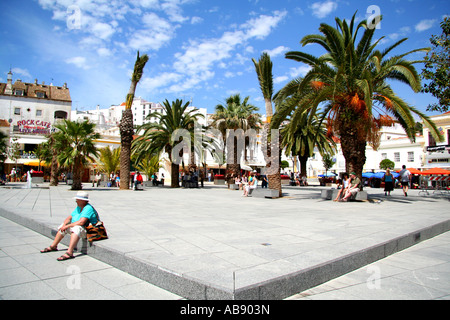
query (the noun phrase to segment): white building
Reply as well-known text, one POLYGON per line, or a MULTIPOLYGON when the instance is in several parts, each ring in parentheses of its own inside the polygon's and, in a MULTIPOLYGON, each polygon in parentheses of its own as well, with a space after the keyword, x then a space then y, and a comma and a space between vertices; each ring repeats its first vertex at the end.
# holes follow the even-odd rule
POLYGON ((441 142, 436 142, 432 136, 427 128, 424 128, 425 147, 424 150, 424 167, 427 168, 438 167, 450 170, 450 111, 443 114, 430 117, 434 122, 443 136, 445 141, 441 142))
POLYGON ((20 159, 14 160, 7 158, 5 172, 9 171, 16 166, 20 169, 34 157, 32 153, 37 145, 47 140, 44 136, 52 131, 54 125, 58 123, 61 119, 70 119, 70 115, 72 103, 69 90, 66 83, 62 86, 47 85, 44 83, 38 84, 37 78, 34 83, 26 83, 18 79, 13 83, 13 75, 10 70, 7 77, 7 83, 0 83, 0 120, 6 121, 10 125, 7 129, 2 125, 3 129, 6 129, 10 138, 10 146, 13 142, 19 146, 20 159))

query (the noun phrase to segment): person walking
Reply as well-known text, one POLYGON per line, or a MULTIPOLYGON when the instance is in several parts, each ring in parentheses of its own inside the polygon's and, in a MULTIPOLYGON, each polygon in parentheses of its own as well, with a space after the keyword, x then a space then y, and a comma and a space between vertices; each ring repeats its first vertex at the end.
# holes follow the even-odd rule
POLYGON ((404 166, 403 164, 402 169, 399 173, 400 177, 400 182, 401 182, 404 195, 405 196, 407 196, 407 194, 411 178, 411 174, 409 170, 407 170, 405 164, 404 166))
POLYGON ((385 190, 385 196, 388 195, 390 196, 390 192, 394 189, 394 178, 391 172, 390 173, 390 169, 387 169, 385 174, 383 178, 385 185, 384 192, 385 190))

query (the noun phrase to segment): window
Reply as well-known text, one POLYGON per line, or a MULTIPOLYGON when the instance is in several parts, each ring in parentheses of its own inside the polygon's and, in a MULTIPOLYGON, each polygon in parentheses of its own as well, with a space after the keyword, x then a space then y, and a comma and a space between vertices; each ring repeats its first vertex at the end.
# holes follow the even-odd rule
POLYGON ((387 158, 387 153, 382 153, 381 156, 382 160, 388 159, 387 158))
POLYGON ((45 98, 45 92, 41 92, 39 91, 37 92, 36 93, 36 97, 41 98, 45 98))
POLYGON ((42 116, 42 110, 36 110, 36 116, 38 117, 42 116))
POLYGON ((15 108, 14 109, 14 115, 20 115, 21 113, 21 109, 17 107, 15 108))
POLYGON ((394 152, 394 161, 396 162, 400 162, 400 153, 398 152, 394 152))
POLYGON ((408 152, 407 157, 408 155, 407 160, 409 162, 414 162, 414 152, 412 151, 413 152, 408 152))
POLYGON ((436 142, 434 138, 430 132, 429 131, 428 138, 428 142, 429 140, 428 146, 436 146, 436 142))
POLYGON ((24 95, 24 91, 20 89, 15 89, 14 91, 14 95, 18 96, 22 96, 24 95))

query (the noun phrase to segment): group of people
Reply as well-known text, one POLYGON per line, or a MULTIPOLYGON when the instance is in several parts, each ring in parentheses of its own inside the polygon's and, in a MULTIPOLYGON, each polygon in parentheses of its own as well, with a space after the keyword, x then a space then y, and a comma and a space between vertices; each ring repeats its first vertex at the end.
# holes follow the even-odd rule
MULTIPOLYGON (((352 172, 349 177, 345 172, 341 182, 339 182, 338 187, 340 189, 334 201, 347 201, 349 198, 360 190, 361 183, 360 179, 356 177, 355 172, 352 172)), ((411 180, 412 175, 409 170, 407 170, 405 165, 403 165, 398 177, 405 197, 407 194, 411 180)), ((390 196, 390 192, 394 190, 396 180, 390 170, 391 169, 387 169, 384 176, 382 180, 385 184, 384 193, 385 191, 385 196, 390 196)))
MULTIPOLYGON (((411 181, 412 175, 409 170, 407 170, 405 164, 404 166, 403 164, 402 169, 399 173, 399 181, 402 187, 403 192, 404 196, 407 196, 407 192, 408 192, 411 181)), ((382 180, 385 184, 385 189, 384 187, 385 195, 386 196, 390 196, 390 192, 394 190, 396 180, 389 169, 387 169, 385 174, 382 180)))
POLYGON ((338 183, 338 188, 340 187, 339 191, 336 197, 333 201, 339 201, 344 202, 348 201, 348 199, 356 194, 360 189, 361 184, 361 180, 357 177, 355 172, 351 172, 349 176, 347 173, 344 173, 342 180, 338 183))
POLYGON ((258 178, 257 174, 256 171, 254 171, 247 175, 239 175, 235 177, 234 178, 234 184, 236 184, 239 188, 239 190, 243 190, 243 196, 248 197, 252 190, 257 188, 259 180, 257 179, 259 178, 262 182, 261 183, 261 188, 267 188, 268 186, 268 181, 266 176, 261 174, 258 178))

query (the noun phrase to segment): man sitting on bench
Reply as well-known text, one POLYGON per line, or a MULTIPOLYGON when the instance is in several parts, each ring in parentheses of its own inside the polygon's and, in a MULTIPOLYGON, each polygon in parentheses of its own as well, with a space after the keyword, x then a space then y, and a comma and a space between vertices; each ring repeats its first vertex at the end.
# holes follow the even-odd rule
POLYGON ((356 195, 356 193, 360 191, 360 187, 361 183, 360 179, 357 177, 356 176, 355 172, 351 172, 350 175, 350 177, 351 181, 349 186, 345 193, 344 197, 340 200, 338 201, 342 201, 344 202, 348 201, 349 198, 356 195))

